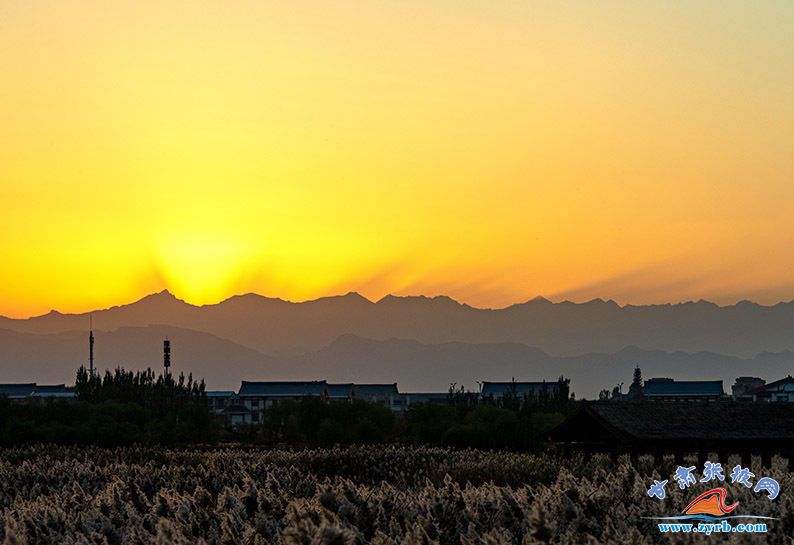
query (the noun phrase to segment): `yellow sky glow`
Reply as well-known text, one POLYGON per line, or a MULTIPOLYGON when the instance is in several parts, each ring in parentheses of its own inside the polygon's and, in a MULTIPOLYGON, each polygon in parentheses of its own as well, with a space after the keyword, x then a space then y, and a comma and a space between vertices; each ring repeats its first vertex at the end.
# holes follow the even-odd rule
POLYGON ((56 309, 75 312, 126 302, 165 287, 193 304, 211 303, 244 291, 299 300, 356 290, 375 300, 386 294, 446 294, 473 305, 497 307, 541 295, 556 299, 613 298, 619 302, 646 303, 705 298, 727 304, 746 297, 766 303, 794 299, 794 4, 727 1, 679 2, 542 2, 507 0, 225 2, 164 0, 128 2, 11 0, 0 8, 0 314, 23 317, 56 309))

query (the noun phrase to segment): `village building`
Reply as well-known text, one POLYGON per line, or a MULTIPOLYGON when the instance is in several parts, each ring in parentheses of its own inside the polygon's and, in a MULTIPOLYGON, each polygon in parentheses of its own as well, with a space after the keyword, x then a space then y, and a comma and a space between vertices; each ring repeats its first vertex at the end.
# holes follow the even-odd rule
POLYGON ((652 378, 645 381, 643 392, 644 398, 649 401, 673 402, 690 401, 717 401, 724 397, 723 380, 709 381, 676 381, 670 378, 652 378))
POLYGON ((354 383, 339 383, 341 384, 327 383, 328 393, 328 401, 353 401, 355 398, 354 383))
POLYGON ((205 394, 207 406, 211 413, 215 415, 221 415, 226 408, 235 404, 239 404, 239 397, 234 391, 206 391, 205 394))
POLYGON ((655 403, 639 402, 588 402, 550 432, 550 440, 564 444, 565 451, 597 452, 608 453, 614 457, 620 454, 628 454, 633 457, 645 454, 654 455, 657 465, 664 454, 673 454, 680 464, 684 455, 696 454, 700 464, 708 459, 725 463, 729 455, 740 454, 743 466, 750 467, 751 455, 760 455, 763 467, 770 467, 772 455, 779 455, 788 458, 790 468, 794 468, 794 404, 782 403, 737 403, 728 401, 692 403, 655 403))
POLYGON ((23 401, 29 398, 34 392, 36 387, 36 383, 21 383, 17 384, 0 384, 0 395, 5 395, 10 401, 23 401))
POLYGON ((782 379, 766 384, 760 386, 747 393, 752 396, 753 401, 777 403, 778 402, 794 402, 794 378, 790 375, 782 379))
POLYGON ((67 387, 63 384, 57 385, 37 385, 30 397, 33 399, 73 399, 77 396, 74 387, 67 387))
POLYGON ((76 397, 76 393, 73 387, 67 387, 63 384, 55 385, 39 385, 35 383, 20 383, 16 384, 0 384, 0 396, 6 395, 11 401, 20 402, 30 399, 40 400, 49 399, 72 399, 76 397))
POLYGON ((224 408, 220 414, 219 417, 224 424, 235 427, 241 424, 252 424, 252 411, 242 404, 232 404, 224 408))
POLYGON ((303 398, 308 397, 328 398, 328 390, 327 381, 291 381, 263 382, 243 381, 239 390, 238 395, 242 401, 241 405, 250 410, 250 422, 255 423, 261 422, 261 414, 264 409, 280 402, 289 401, 298 401, 303 398))
POLYGON ((396 412, 402 411, 402 400, 399 394, 397 383, 387 383, 385 384, 353 384, 353 392, 356 400, 380 404, 387 407, 396 412))
MULTIPOLYGON (((206 399, 208 410, 226 424, 234 426, 241 424, 257 424, 262 422, 265 409, 283 401, 299 401, 306 397, 315 397, 327 401, 360 401, 382 405, 399 414, 407 412, 411 406, 419 404, 445 404, 450 402, 450 392, 422 392, 400 393, 397 383, 329 383, 324 380, 318 381, 242 381, 239 391, 206 391, 206 399)), ((542 399, 543 395, 554 396, 558 390, 559 382, 514 382, 482 382, 483 390, 493 400, 501 400, 507 392, 515 391, 518 396, 533 396, 537 399, 542 399)), ((478 394, 471 394, 476 402, 485 398, 478 394)))

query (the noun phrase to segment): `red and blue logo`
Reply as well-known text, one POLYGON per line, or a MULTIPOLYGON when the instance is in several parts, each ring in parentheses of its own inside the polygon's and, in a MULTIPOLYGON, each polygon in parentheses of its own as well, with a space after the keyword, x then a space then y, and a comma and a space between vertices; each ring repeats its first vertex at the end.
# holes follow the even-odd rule
MULTIPOLYGON (((738 514, 737 509, 739 502, 728 504, 727 499, 728 491, 721 486, 702 493, 693 499, 682 511, 681 515, 665 517, 646 517, 651 519, 664 520, 667 524, 659 524, 659 529, 663 532, 715 532, 758 531, 761 526, 766 532, 766 525, 740 524, 733 526, 728 523, 728 519, 759 519, 774 520, 774 517, 738 514), (698 524, 683 524, 686 522, 697 522, 698 524)), ((714 480, 726 481, 721 464, 706 461, 703 470, 703 477, 698 481, 693 474, 695 466, 687 467, 679 466, 671 478, 682 491, 698 482, 708 483, 714 480)), ((743 485, 748 488, 752 488, 754 492, 767 492, 769 500, 774 500, 780 492, 780 487, 778 482, 768 477, 762 477, 754 484, 752 480, 756 477, 749 469, 736 465, 728 477, 733 484, 743 485)), ((665 487, 670 480, 659 481, 655 480, 648 490, 648 496, 663 500, 666 495, 665 487)))

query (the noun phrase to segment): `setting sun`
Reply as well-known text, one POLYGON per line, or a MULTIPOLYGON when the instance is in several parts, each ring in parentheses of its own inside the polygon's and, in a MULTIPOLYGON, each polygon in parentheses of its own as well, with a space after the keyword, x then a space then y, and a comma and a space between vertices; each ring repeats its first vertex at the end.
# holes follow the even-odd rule
POLYGON ((158 266, 167 284, 167 288, 198 304, 214 303, 225 297, 232 290, 250 252, 239 240, 235 240, 211 233, 176 233, 164 237, 158 248, 158 266))
POLYGON ((309 0, 286 3, 238 2, 233 9, 216 2, 11 2, 0 10, 0 73, 1 248, 0 315, 27 316, 49 310, 77 311, 127 301, 166 287, 192 303, 213 302, 244 291, 296 300, 356 290, 375 300, 386 294, 446 294, 478 306, 501 306, 541 295, 578 300, 601 297, 637 303, 706 298, 722 302, 791 299, 794 114, 790 95, 794 79, 794 9, 791 5, 720 2, 594 5, 496 1, 411 3, 343 1, 331 5, 309 0))

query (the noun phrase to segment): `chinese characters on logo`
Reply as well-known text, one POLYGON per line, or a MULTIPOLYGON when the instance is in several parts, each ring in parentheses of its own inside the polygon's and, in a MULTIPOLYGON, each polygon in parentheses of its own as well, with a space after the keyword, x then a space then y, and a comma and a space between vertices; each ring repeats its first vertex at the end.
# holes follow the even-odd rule
MULTIPOLYGON (((695 483, 696 479, 692 472, 696 470, 695 466, 686 467, 678 466, 672 478, 678 484, 679 488, 684 489, 695 483)), ((750 472, 749 468, 743 468, 739 464, 733 468, 729 476, 732 483, 742 484, 749 488, 754 487, 751 479, 755 477, 754 473, 750 472)), ((774 480, 768 477, 762 477, 755 486, 753 492, 767 491, 769 500, 773 500, 779 495, 779 484, 774 480)), ((720 463, 713 463, 706 460, 703 471, 703 478, 698 482, 706 482, 716 479, 724 481, 723 469, 720 463)), ((661 481, 655 480, 648 490, 648 496, 664 500, 666 492, 664 488, 668 480, 661 481)))

